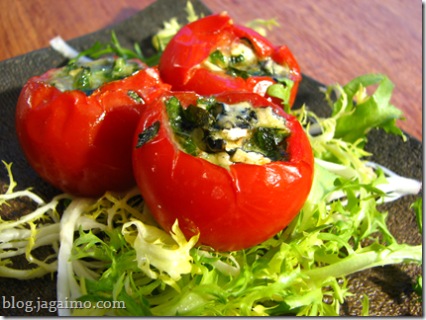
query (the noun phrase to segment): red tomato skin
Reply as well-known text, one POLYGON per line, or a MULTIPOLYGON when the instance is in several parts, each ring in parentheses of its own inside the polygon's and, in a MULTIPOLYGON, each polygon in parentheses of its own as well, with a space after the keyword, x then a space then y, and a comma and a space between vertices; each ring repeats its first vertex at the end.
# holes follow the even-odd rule
POLYGON ((219 14, 221 15, 208 16, 199 20, 199 23, 191 23, 181 28, 177 35, 172 39, 166 47, 160 59, 159 66, 160 74, 164 82, 171 84, 173 90, 183 90, 186 83, 192 78, 195 66, 201 63, 211 52, 214 48, 215 44, 220 41, 222 30, 229 29, 230 20, 230 16, 219 14))
MULTIPOLYGON (((134 171, 137 183, 148 207, 158 223, 166 230, 170 230, 177 218, 180 227, 187 237, 200 233, 200 244, 210 246, 219 251, 230 251, 248 248, 268 239, 287 226, 298 213, 307 198, 312 184, 313 174, 313 157, 311 147, 302 127, 295 118, 287 114, 277 105, 256 94, 239 92, 221 94, 216 96, 219 101, 233 103, 246 100, 252 102, 256 107, 271 106, 287 119, 292 134, 288 139, 290 160, 274 162, 266 165, 232 164, 229 170, 181 151, 173 140, 164 105, 164 101, 170 94, 158 100, 148 109, 143 110, 134 141, 136 146, 138 134, 157 121, 161 124, 158 134, 151 140, 139 148, 134 149, 133 158, 134 171)), ((197 95, 189 92, 176 92, 171 95, 178 97, 184 107, 196 102, 197 95)))
POLYGON ((63 92, 45 82, 52 70, 38 77, 31 78, 22 89, 17 105, 15 122, 19 141, 27 160, 32 167, 43 179, 64 192, 80 196, 97 197, 108 191, 124 191, 135 185, 132 167, 132 141, 142 108, 158 96, 162 91, 170 89, 170 85, 162 84, 157 68, 147 68, 143 65, 144 69, 122 80, 106 83, 88 96, 83 91, 73 90, 63 92), (145 103, 138 103, 127 94, 129 90, 136 91, 145 103))
POLYGON ((259 59, 270 57, 278 64, 287 65, 290 69, 289 79, 294 82, 289 101, 289 107, 294 104, 299 84, 302 78, 299 65, 287 46, 275 46, 267 39, 252 29, 242 26, 233 24, 232 20, 226 13, 222 13, 205 17, 183 27, 173 38, 166 47, 159 62, 160 74, 164 82, 171 84, 174 91, 194 91, 202 95, 218 94, 227 91, 242 91, 255 92, 276 102, 280 100, 269 97, 266 93, 266 83, 275 84, 276 80, 265 76, 260 77, 254 76, 245 79, 206 69, 199 66, 216 48, 229 46, 235 39, 246 38, 251 42, 259 59), (263 90, 253 90, 259 87, 263 90))

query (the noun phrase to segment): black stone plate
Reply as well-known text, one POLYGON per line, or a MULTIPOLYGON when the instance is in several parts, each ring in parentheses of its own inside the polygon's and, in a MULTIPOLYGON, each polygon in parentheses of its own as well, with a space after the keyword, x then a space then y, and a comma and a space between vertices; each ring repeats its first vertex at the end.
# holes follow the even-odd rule
MULTIPOLYGON (((15 132, 14 119, 15 106, 22 86, 32 76, 39 75, 50 69, 65 64, 67 60, 50 48, 46 48, 0 62, 0 159, 9 162, 13 162, 13 173, 20 189, 31 187, 47 201, 60 192, 41 180, 27 163, 19 146, 15 132)), ((355 295, 343 305, 342 315, 359 315, 361 308, 361 296, 366 293, 371 299, 371 315, 389 316, 394 315, 410 315, 419 316, 423 315, 422 306, 412 288, 417 275, 421 273, 421 267, 407 266, 391 266, 375 268, 350 277, 350 286, 355 295)), ((163 22, 175 16, 184 24, 186 15, 184 9, 187 0, 160 0, 123 22, 68 42, 79 51, 88 48, 96 41, 105 42, 110 41, 111 31, 115 31, 122 45, 131 48, 135 42, 140 43, 143 48, 151 48, 150 39, 162 26, 163 22)), ((374 153, 373 160, 384 165, 401 175, 422 180, 422 143, 408 136, 408 142, 402 142, 400 138, 386 135, 381 131, 373 131, 369 137, 368 149, 374 153)), ((54 275, 48 275, 42 278, 28 281, 0 278, 0 316, 23 315, 57 315, 45 308, 40 311, 8 308, 6 301, 34 301, 56 301, 56 281, 54 275)), ((416 197, 409 196, 388 205, 384 208, 389 211, 389 221, 390 229, 399 241, 418 245, 422 240, 417 228, 413 214, 409 207, 416 197)), ((296 105, 305 103, 319 114, 325 115, 328 108, 319 89, 323 85, 305 75, 300 87, 296 105)), ((197 12, 209 14, 210 10, 198 1, 192 1, 197 12)), ((0 189, 9 182, 6 171, 2 166, 0 172, 0 189)))

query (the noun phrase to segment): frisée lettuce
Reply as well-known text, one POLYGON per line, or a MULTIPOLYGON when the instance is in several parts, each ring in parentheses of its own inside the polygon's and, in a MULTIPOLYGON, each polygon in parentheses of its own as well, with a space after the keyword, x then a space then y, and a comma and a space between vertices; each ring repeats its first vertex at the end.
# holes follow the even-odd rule
MULTIPOLYGON (((157 316, 190 315, 258 316, 263 315, 339 315, 341 306, 351 293, 347 286, 347 276, 366 269, 389 264, 410 263, 422 264, 422 245, 411 245, 398 243, 388 229, 386 223, 387 213, 379 210, 380 204, 408 194, 418 194, 422 183, 398 175, 379 165, 368 161, 369 153, 364 150, 366 135, 373 127, 386 127, 390 133, 403 134, 391 126, 401 115, 382 95, 389 95, 389 79, 380 75, 366 75, 343 87, 335 86, 327 88, 326 95, 336 89, 340 95, 331 103, 332 115, 327 118, 319 117, 307 106, 291 111, 306 128, 315 156, 315 175, 312 190, 302 210, 289 226, 274 237, 250 249, 232 252, 216 252, 207 248, 195 246, 197 238, 186 239, 181 232, 177 221, 170 235, 162 230, 152 218, 137 189, 121 194, 107 193, 99 199, 82 199, 63 194, 46 203, 31 190, 16 191, 10 164, 5 164, 10 178, 9 188, 0 197, 0 204, 7 205, 13 198, 30 197, 38 206, 33 212, 16 220, 0 220, 0 276, 27 279, 58 271, 58 300, 69 299, 80 301, 123 301, 126 308, 94 309, 60 309, 58 314, 79 316, 96 315, 153 315, 157 316), (339 123, 362 116, 362 112, 355 109, 366 104, 382 109, 360 129, 362 133, 348 135, 339 129, 339 123), (23 254, 35 268, 17 271, 9 258, 23 254), (48 245, 54 252, 43 260, 33 258, 32 252, 36 247, 48 245), (376 91, 371 95, 364 94, 371 84, 378 84, 376 91), (60 207, 65 208, 60 220, 59 215, 60 207)), ((368 298, 364 297, 364 313, 368 314, 368 298)), ((419 217, 419 204, 413 205, 419 217)))

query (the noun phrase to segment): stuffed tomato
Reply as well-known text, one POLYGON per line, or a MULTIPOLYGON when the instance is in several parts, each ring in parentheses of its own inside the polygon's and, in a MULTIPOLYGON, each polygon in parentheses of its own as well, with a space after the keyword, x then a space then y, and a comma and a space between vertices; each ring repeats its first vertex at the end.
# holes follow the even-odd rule
POLYGON ((170 40, 163 53, 159 63, 160 74, 163 80, 172 85, 173 90, 181 90, 194 91, 203 95, 215 94, 227 91, 241 90, 260 94, 289 107, 293 105, 301 78, 300 68, 292 53, 287 46, 275 46, 264 37, 250 28, 234 24, 231 18, 225 13, 208 16, 186 25, 170 40))
POLYGON ((143 111, 135 135, 133 159, 135 178, 148 207, 156 220, 165 230, 170 230, 176 219, 187 238, 199 233, 200 243, 221 251, 228 251, 248 248, 268 239, 287 226, 298 213, 309 194, 313 177, 313 155, 309 141, 299 122, 292 116, 285 113, 281 107, 254 93, 231 92, 205 97, 189 92, 167 93, 143 111))
POLYGON ((149 68, 138 60, 125 60, 121 58, 108 58, 79 65, 71 64, 61 68, 51 70, 42 75, 30 78, 21 91, 16 110, 16 128, 20 144, 30 165, 41 177, 63 192, 84 196, 98 196, 107 191, 123 191, 135 185, 132 167, 132 141, 142 107, 154 99, 170 86, 162 83, 157 68, 149 68))

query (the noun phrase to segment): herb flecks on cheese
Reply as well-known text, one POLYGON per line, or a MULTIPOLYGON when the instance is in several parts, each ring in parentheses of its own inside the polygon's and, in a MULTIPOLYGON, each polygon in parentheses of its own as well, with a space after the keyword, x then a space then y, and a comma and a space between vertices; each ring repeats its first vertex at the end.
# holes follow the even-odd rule
POLYGON ((215 72, 223 72, 236 77, 241 77, 245 79, 251 76, 269 76, 277 81, 288 78, 290 71, 288 67, 276 63, 269 57, 259 60, 250 43, 244 39, 239 39, 232 42, 230 46, 219 48, 212 52, 206 60, 202 64, 203 67, 215 72))
POLYGON ((133 74, 142 68, 143 66, 133 61, 126 60, 122 58, 104 58, 82 64, 76 63, 70 64, 51 73, 49 78, 46 82, 54 86, 61 91, 74 90, 81 90, 89 94, 94 90, 106 83, 111 81, 123 79, 133 74))
POLYGON ((248 101, 236 104, 226 104, 218 102, 213 99, 200 99, 196 105, 191 105, 184 109, 177 98, 173 97, 166 101, 167 114, 177 142, 183 151, 211 162, 219 166, 228 167, 234 163, 241 163, 261 165, 275 161, 283 161, 287 160, 286 139, 290 133, 284 118, 276 114, 271 107, 254 108, 248 101))

